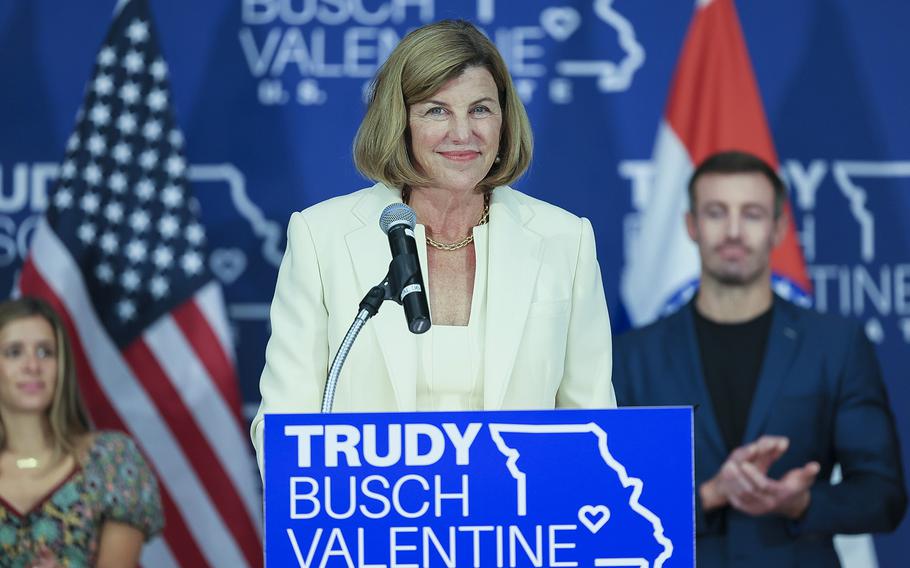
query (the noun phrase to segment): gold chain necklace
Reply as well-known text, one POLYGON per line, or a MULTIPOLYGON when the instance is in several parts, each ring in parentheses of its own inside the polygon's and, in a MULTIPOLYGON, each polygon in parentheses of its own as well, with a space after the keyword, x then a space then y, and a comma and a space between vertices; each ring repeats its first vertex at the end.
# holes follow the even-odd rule
POLYGON ((19 469, 35 469, 39 467, 39 461, 34 457, 28 457, 26 458, 20 458, 16 459, 16 467, 19 469))
MULTIPOLYGON (((425 234, 426 242, 433 247, 439 250, 448 251, 454 251, 465 247, 474 241, 473 228, 465 238, 453 243, 445 243, 438 241, 425 234)), ((489 193, 485 193, 484 198, 484 206, 482 214, 475 226, 481 226, 487 223, 489 219, 490 199, 489 193)))
POLYGON ((34 455, 15 458, 15 464, 17 468, 21 470, 28 469, 37 469, 48 464, 53 454, 44 453, 45 455, 34 454, 34 455))

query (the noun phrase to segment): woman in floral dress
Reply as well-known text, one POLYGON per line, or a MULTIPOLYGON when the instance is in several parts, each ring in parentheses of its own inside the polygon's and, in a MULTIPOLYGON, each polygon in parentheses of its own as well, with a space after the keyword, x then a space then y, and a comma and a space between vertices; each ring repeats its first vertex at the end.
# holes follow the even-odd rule
POLYGON ((73 358, 66 333, 55 311, 42 300, 27 298, 0 303, 0 568, 116 567, 125 568, 137 566, 143 542, 162 530, 164 521, 155 477, 131 438, 119 432, 92 432, 77 389, 73 358))

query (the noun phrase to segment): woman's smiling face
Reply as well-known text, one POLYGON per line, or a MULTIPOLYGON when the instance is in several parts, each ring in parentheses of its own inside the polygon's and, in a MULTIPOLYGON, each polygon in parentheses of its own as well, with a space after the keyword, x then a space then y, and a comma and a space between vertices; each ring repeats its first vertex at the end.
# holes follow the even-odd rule
POLYGON ((502 120, 502 114, 495 80, 485 67, 470 67, 459 76, 449 81, 428 100, 413 104, 409 109, 409 124, 411 139, 411 152, 421 173, 430 179, 432 186, 461 191, 474 189, 487 175, 498 153, 502 120))
POLYGON ((11 321, 0 330, 0 412, 17 412, 46 411, 51 404, 56 386, 58 366, 57 347, 54 331, 50 323, 40 316, 31 316, 11 321))

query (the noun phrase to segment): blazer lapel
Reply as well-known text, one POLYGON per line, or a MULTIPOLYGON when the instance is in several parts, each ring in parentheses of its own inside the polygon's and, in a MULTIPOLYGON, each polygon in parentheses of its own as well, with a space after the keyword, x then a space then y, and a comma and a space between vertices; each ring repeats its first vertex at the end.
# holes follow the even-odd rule
POLYGON ((775 297, 770 331, 766 351, 752 403, 743 442, 752 441, 758 437, 771 410, 777 393, 782 385, 795 356, 801 340, 801 335, 797 320, 789 305, 775 297))
POLYGON ((503 401, 522 337, 540 264, 541 237, 527 228, 526 224, 533 215, 529 208, 522 206, 510 188, 500 187, 493 192, 490 212, 488 257, 485 343, 484 409, 501 409, 503 401))
POLYGON ((700 356, 700 351, 696 335, 694 317, 694 299, 680 310, 679 316, 674 318, 674 325, 668 337, 680 337, 682 341, 669 341, 667 347, 674 362, 670 369, 680 369, 679 381, 687 396, 697 407, 694 412, 702 418, 695 420, 696 429, 700 424, 704 429, 704 436, 720 455, 726 456, 728 452, 719 427, 712 401, 706 386, 700 356))
MULTIPOLYGON (((379 226, 379 218, 382 211, 389 204, 401 201, 400 194, 382 184, 377 184, 354 206, 353 213, 364 224, 346 235, 345 239, 351 258, 359 290, 363 296, 374 286, 380 283, 387 273, 391 259, 388 241, 379 226)), ((392 302, 385 302, 377 315, 368 322, 366 328, 371 328, 377 339, 400 411, 413 411, 416 407, 416 390, 417 354, 416 337, 407 330, 402 307, 392 302)), ((351 314, 355 314, 356 306, 351 306, 351 314)))

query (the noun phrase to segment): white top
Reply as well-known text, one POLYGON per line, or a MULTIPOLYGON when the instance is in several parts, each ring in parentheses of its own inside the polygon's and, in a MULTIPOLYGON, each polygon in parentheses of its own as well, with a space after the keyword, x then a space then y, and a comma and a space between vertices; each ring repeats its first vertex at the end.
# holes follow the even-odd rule
MULTIPOLYGON (((487 225, 481 225, 473 228, 476 263, 474 285, 468 326, 446 326, 433 324, 427 332, 418 336, 417 395, 417 411, 483 410, 483 353, 486 306, 487 262, 487 225)), ((418 225, 417 236, 424 239, 423 253, 426 249, 424 226, 418 225)), ((428 273, 426 287, 429 292, 428 273)))
MULTIPOLYGON (((503 185, 493 191, 484 256, 485 284, 474 287, 485 294, 484 310, 473 308, 486 342, 480 372, 485 410, 615 407, 611 381, 612 357, 609 319, 591 222, 503 185)), ((352 321, 355 307, 368 289, 389 269, 389 245, 376 222, 385 206, 400 201, 400 191, 379 183, 360 191, 333 198, 290 216, 286 251, 281 263, 271 313, 272 332, 265 355, 266 362, 259 385, 263 400, 250 430, 261 464, 266 414, 319 412, 328 368, 352 321)), ((404 325, 401 312, 388 305, 369 322, 345 364, 334 405, 334 412, 409 412, 417 409, 418 340, 404 325)), ((418 255, 427 253, 418 245, 418 255)))

